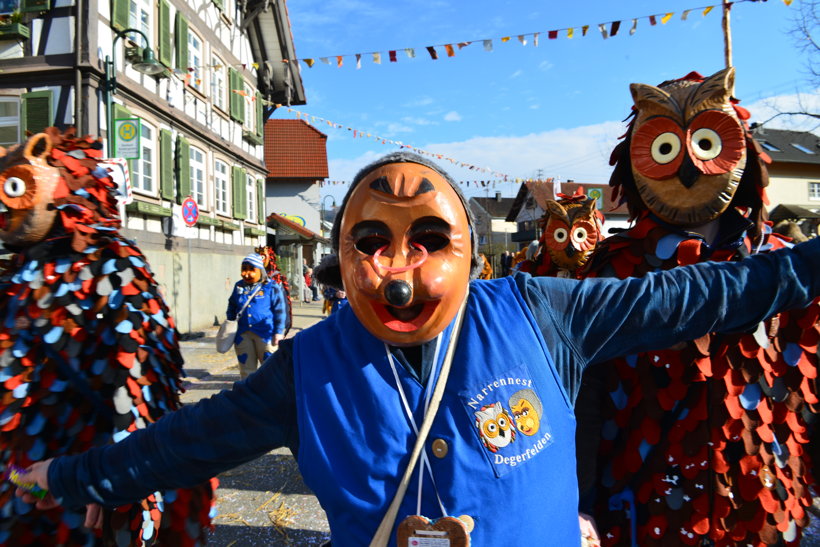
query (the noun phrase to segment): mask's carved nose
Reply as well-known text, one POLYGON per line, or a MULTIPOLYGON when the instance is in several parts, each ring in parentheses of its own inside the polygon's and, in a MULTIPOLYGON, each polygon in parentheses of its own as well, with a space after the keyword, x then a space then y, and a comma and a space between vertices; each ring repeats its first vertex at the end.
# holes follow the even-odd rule
POLYGON ((412 288, 410 284, 402 280, 394 280, 388 283, 384 291, 385 297, 389 304, 396 307, 404 307, 409 303, 412 297, 412 288))

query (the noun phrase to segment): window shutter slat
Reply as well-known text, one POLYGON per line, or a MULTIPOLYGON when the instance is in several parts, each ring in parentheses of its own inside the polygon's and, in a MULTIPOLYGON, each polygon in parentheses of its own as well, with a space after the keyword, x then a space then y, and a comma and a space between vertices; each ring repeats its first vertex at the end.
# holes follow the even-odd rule
POLYGON ((262 178, 257 181, 257 192, 258 200, 257 198, 258 212, 258 221, 260 224, 264 224, 266 219, 265 210, 265 199, 264 182, 262 178))
POLYGON ((160 131, 160 159, 161 179, 160 184, 161 198, 170 200, 174 199, 174 165, 172 136, 171 131, 164 129, 160 131))
POLYGON ((44 129, 52 125, 54 117, 53 112, 52 98, 53 93, 49 90, 24 93, 21 96, 22 110, 21 109, 22 131, 23 136, 27 131, 33 134, 40 132, 44 129))
POLYGON ((232 169, 231 183, 232 187, 232 213, 235 218, 241 215, 240 189, 242 178, 242 172, 241 168, 234 166, 232 169))
POLYGON ((111 23, 114 28, 118 30, 123 30, 129 27, 129 0, 111 0, 111 23))
POLYGON ((264 119, 263 96, 258 90, 255 94, 256 116, 256 135, 261 138, 263 137, 264 133, 264 119))
POLYGON ((188 71, 188 23, 184 16, 177 12, 176 19, 175 38, 176 36, 176 56, 177 68, 188 71))
POLYGON ((237 208, 238 212, 235 216, 240 219, 246 219, 248 215, 247 206, 247 172, 245 168, 240 169, 240 174, 238 188, 238 198, 239 200, 237 208))
POLYGON ((177 202, 181 204, 183 200, 191 195, 190 155, 190 145, 188 140, 180 135, 177 140, 177 173, 178 187, 179 191, 177 197, 177 202))
POLYGON ((172 36, 170 18, 170 3, 166 0, 160 0, 159 5, 159 30, 158 51, 159 61, 169 68, 172 64, 172 36))

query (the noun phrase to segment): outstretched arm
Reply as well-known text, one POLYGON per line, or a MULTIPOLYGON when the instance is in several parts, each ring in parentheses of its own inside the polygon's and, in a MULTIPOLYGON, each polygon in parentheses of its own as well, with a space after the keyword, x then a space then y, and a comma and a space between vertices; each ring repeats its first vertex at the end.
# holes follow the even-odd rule
POLYGON ((580 281, 552 278, 525 278, 526 296, 550 348, 555 348, 556 365, 573 399, 583 368, 588 364, 638 352, 669 347, 680 341, 691 340, 710 332, 740 332, 753 329, 759 322, 781 311, 806 306, 820 293, 820 237, 792 248, 755 256, 733 263, 704 263, 622 280, 598 278, 580 281))
MULTIPOLYGON (((264 366, 244 381, 236 383, 233 388, 169 414, 147 428, 133 433, 119 443, 93 449, 81 454, 56 458, 48 467, 44 487, 63 505, 74 507, 90 503, 116 506, 141 499, 157 490, 193 486, 221 472, 251 460, 277 447, 287 446, 296 451, 296 416, 292 374, 292 343, 286 341, 264 366)), ((35 471, 42 482, 43 469, 40 465, 35 471)))

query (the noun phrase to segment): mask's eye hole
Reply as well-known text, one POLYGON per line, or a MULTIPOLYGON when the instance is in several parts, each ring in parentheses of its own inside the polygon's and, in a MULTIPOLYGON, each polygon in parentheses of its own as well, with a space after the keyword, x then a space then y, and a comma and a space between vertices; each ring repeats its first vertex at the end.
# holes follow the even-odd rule
POLYGON ((357 250, 368 255, 374 255, 379 249, 389 245, 390 241, 385 238, 374 235, 361 238, 356 242, 355 247, 357 250))
POLYGON ((652 143, 651 148, 652 157, 658 164, 668 164, 676 158, 681 148, 680 138, 674 133, 670 132, 660 134, 652 143))
POLYGON ((587 238, 588 234, 586 229, 582 227, 576 227, 573 232, 572 238, 575 243, 580 243, 584 242, 587 238))
POLYGON ((722 148, 722 143, 720 135, 714 130, 707 128, 702 128, 695 131, 692 135, 691 140, 693 153, 700 159, 705 161, 713 159, 720 155, 722 148))
POLYGON ((6 195, 14 198, 22 196, 25 194, 27 186, 25 181, 17 177, 8 177, 5 181, 3 188, 6 195))
POLYGON ((434 252, 446 247, 450 243, 450 239, 446 235, 438 233, 424 233, 413 237, 411 243, 424 247, 429 253, 434 252))

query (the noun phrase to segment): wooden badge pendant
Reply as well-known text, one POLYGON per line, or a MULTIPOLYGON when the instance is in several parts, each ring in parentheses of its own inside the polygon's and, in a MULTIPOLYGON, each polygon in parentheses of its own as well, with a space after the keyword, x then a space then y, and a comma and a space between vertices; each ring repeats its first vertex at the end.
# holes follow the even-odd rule
POLYGON ((425 517, 417 515, 411 515, 402 520, 397 529, 397 547, 469 547, 470 543, 469 531, 464 521, 454 517, 443 517, 432 521, 425 517))

